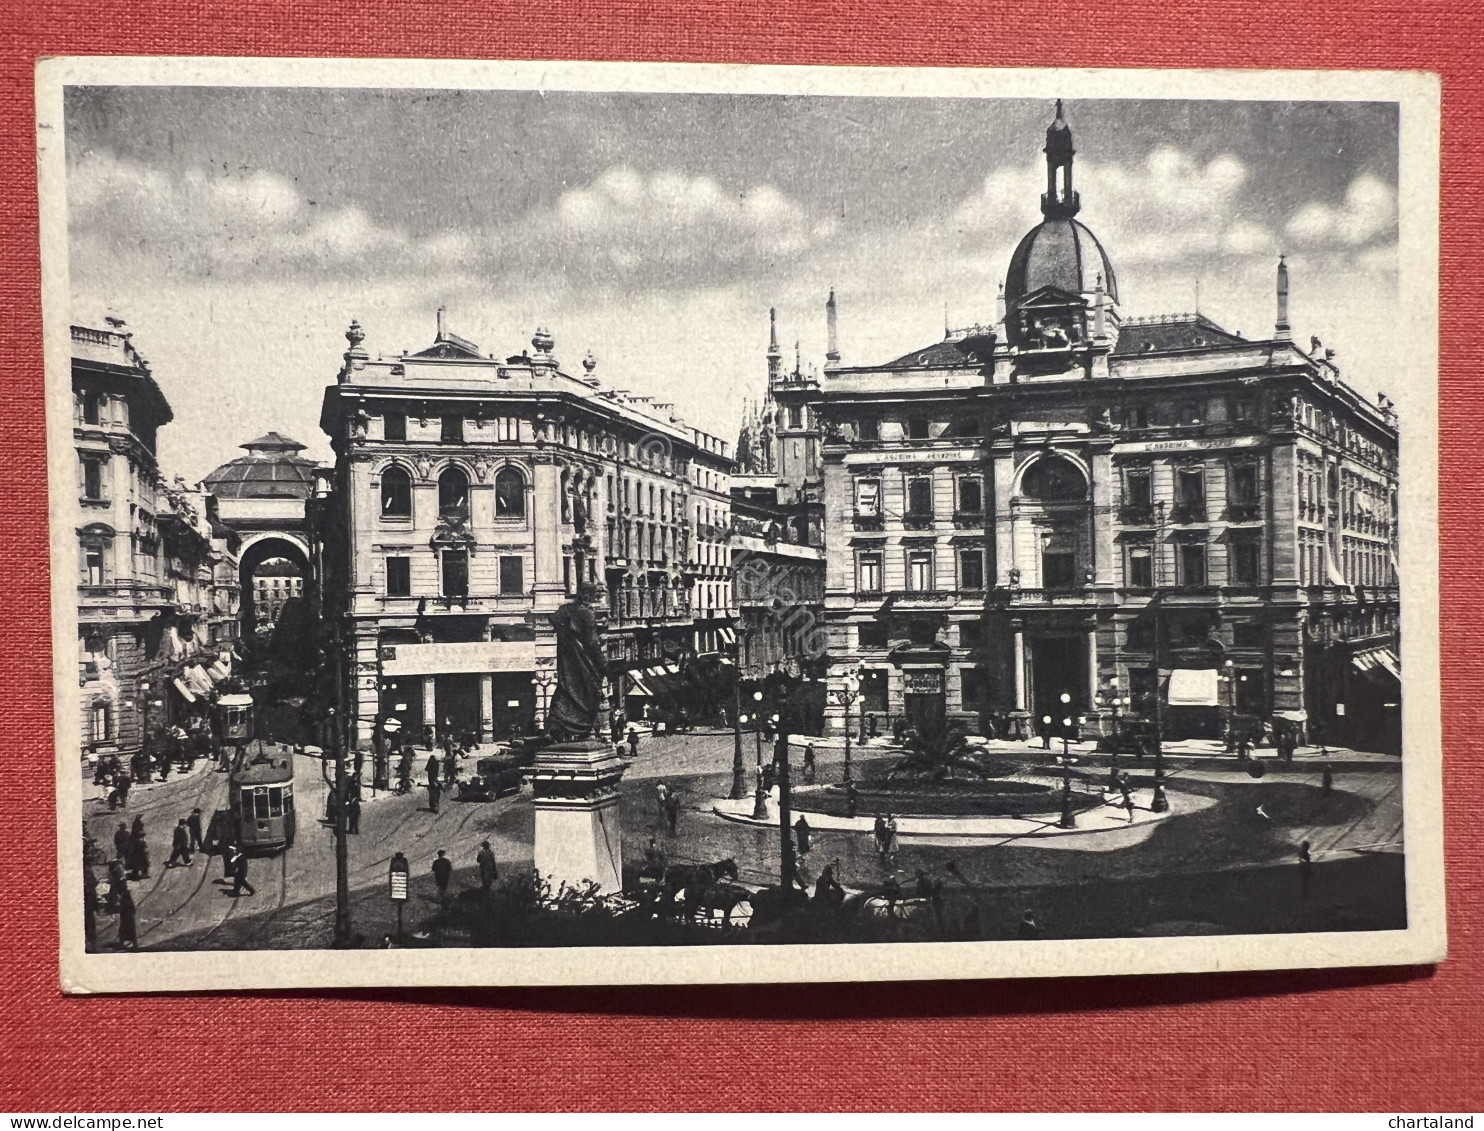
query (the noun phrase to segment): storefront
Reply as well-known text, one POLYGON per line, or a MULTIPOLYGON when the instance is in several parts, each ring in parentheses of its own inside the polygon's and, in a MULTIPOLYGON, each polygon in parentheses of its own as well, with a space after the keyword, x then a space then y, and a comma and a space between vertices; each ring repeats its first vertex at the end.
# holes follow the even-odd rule
POLYGON ((536 721, 535 645, 533 641, 478 641, 458 643, 390 644, 381 646, 381 712, 387 719, 398 719, 398 733, 422 737, 430 727, 435 740, 446 731, 458 737, 475 734, 481 742, 507 738, 514 731, 533 733, 536 721))

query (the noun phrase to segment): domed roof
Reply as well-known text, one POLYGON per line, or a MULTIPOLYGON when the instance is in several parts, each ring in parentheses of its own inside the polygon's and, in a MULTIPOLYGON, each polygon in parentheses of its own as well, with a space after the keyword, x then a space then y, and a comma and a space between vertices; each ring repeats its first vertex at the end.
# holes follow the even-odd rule
POLYGON ((1096 289, 1098 275, 1102 276, 1104 289, 1114 302, 1118 301, 1116 277, 1106 253, 1091 231, 1073 218, 1049 217, 1026 234, 1013 253, 1005 282, 1005 301, 1012 308, 1026 296, 1046 286, 1051 286, 1075 295, 1091 293, 1096 289))
POLYGON ((219 498, 287 498, 306 499, 312 494, 314 461, 298 454, 307 446, 273 431, 242 446, 250 454, 229 461, 208 474, 202 481, 206 490, 219 498))

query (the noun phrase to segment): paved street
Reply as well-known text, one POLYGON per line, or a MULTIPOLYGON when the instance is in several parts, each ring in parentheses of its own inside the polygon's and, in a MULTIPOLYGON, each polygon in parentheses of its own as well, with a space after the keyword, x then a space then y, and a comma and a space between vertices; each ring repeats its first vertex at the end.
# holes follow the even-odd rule
MULTIPOLYGON (((905 837, 891 869, 877 858, 869 832, 819 830, 806 866, 837 860, 836 874, 850 890, 874 889, 893 875, 908 889, 919 870, 942 880, 950 923, 972 913, 983 937, 1015 937, 1023 911, 1032 911, 1046 937, 1391 928, 1403 925, 1400 760, 1330 751, 1336 786, 1328 795, 1320 787, 1321 762, 1304 754, 1288 769, 1273 760, 1265 777, 1254 780, 1229 758, 1199 746, 1167 758, 1172 814, 1158 823, 1064 837, 964 842, 905 837), (1307 839, 1315 861, 1305 894, 1295 853, 1307 839)), ((334 841, 321 823, 327 789, 318 760, 300 756, 296 765, 298 843, 287 853, 251 861, 254 896, 230 897, 218 858, 198 854, 190 867, 165 868, 171 825, 197 805, 208 815, 225 800, 226 776, 208 769, 133 791, 127 813, 111 814, 99 799, 86 802, 87 827, 101 846, 110 847, 116 822, 143 813, 154 866, 150 878, 134 884, 140 945, 146 948, 288 948, 328 946, 334 903, 334 841)), ((435 816, 422 789, 408 796, 366 796, 359 835, 349 838, 354 929, 371 946, 393 929, 394 914, 385 892, 390 855, 401 850, 411 863, 413 898, 404 911, 412 933, 435 911, 429 867, 439 848, 457 864, 455 887, 472 885, 473 859, 482 838, 491 840, 504 878, 530 866, 534 819, 529 792, 483 804, 445 800, 435 816)), ((756 886, 777 883, 778 830, 723 821, 710 808, 730 788, 731 734, 701 733, 644 739, 624 782, 625 859, 638 861, 652 835, 674 863, 736 859, 742 883, 756 886), (677 836, 670 837, 659 818, 654 789, 661 780, 683 797, 677 836)), ((838 782, 842 750, 818 743, 819 779, 838 782)), ((1022 745, 999 744, 1002 754, 1044 764, 1046 753, 1022 745)), ((1106 758, 1083 751, 1081 764, 1091 778, 1106 773, 1106 758)), ((1148 788, 1151 766, 1123 760, 1138 785, 1148 788)), ((892 757, 886 750, 855 750, 858 764, 892 757)), ((105 916, 98 927, 103 946, 112 942, 116 923, 105 916)), ((755 752, 751 734, 743 745, 750 768, 755 752)))

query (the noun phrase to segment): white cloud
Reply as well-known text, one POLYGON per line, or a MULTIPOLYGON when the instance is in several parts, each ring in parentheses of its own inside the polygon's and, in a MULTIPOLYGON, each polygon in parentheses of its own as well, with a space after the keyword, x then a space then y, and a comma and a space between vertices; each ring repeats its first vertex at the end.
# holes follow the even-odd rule
POLYGON ((1312 246, 1327 244, 1358 246, 1391 231, 1396 222, 1396 195, 1393 188, 1368 173, 1357 178, 1349 185, 1343 205, 1336 206, 1321 202, 1310 202, 1296 212, 1286 225, 1286 233, 1301 244, 1312 246))

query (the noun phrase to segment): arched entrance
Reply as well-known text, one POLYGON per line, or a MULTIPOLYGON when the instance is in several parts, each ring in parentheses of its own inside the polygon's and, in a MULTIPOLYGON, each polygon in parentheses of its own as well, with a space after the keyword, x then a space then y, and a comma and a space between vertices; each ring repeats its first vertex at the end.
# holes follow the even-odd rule
POLYGON ((286 614, 292 616, 295 604, 302 609, 304 589, 309 579, 308 548, 294 535, 273 533, 251 536, 239 551, 239 569, 241 640, 250 641, 260 635, 260 629, 271 630, 286 614))

